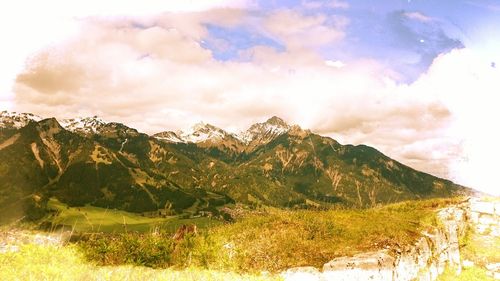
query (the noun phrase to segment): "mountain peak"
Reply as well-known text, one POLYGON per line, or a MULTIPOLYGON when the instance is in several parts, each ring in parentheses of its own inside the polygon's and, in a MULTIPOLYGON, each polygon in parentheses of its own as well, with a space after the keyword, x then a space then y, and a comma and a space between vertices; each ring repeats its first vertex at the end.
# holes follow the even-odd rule
POLYGON ((163 132, 157 133, 153 135, 153 137, 159 140, 167 142, 176 143, 181 143, 185 142, 180 135, 182 132, 165 131, 163 132))
POLYGON ((211 124, 200 121, 192 126, 188 132, 185 133, 191 132, 195 132, 202 131, 206 132, 211 131, 223 131, 222 129, 211 124))
POLYGON ((267 143, 271 141, 277 137, 289 131, 291 126, 287 124, 284 120, 276 116, 273 116, 264 122, 260 123, 253 124, 249 129, 241 134, 239 138, 245 143, 248 144, 254 143, 254 146, 263 144, 267 143))
POLYGON ((275 116, 273 116, 264 122, 265 123, 275 125, 286 127, 289 126, 284 120, 279 117, 275 116))
POLYGON ((289 126, 282 118, 273 115, 264 122, 253 124, 249 129, 238 134, 230 133, 218 127, 205 122, 199 122, 195 124, 187 130, 174 132, 170 131, 161 132, 154 135, 154 137, 160 140, 177 143, 181 142, 202 144, 210 146, 219 145, 223 143, 239 149, 244 146, 248 145, 247 149, 251 150, 253 148, 271 141, 281 135, 290 131, 295 126, 289 126))
POLYGON ((200 121, 196 123, 189 128, 189 130, 193 131, 197 131, 202 129, 206 127, 206 126, 210 124, 208 124, 202 121, 200 121))
POLYGON ((98 132, 100 128, 101 128, 107 123, 97 116, 91 117, 82 117, 67 119, 60 120, 61 126, 70 131, 80 133, 85 135, 88 134, 94 134, 98 132))
POLYGON ((203 122, 199 122, 194 125, 187 131, 182 131, 177 134, 181 139, 187 142, 199 143, 209 141, 213 142, 221 140, 231 135, 222 129, 208 123, 203 122))

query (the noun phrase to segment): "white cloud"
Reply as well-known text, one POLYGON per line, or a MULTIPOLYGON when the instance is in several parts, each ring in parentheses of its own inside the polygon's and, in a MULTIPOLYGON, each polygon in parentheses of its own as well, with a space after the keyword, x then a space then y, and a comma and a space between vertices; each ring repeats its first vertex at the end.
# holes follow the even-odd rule
POLYGON ((173 1, 151 0, 140 2, 133 0, 109 0, 104 2, 97 0, 79 1, 49 0, 44 2, 29 0, 19 0, 14 3, 10 3, 2 7, 9 11, 16 11, 18 15, 23 15, 27 14, 34 15, 39 14, 41 10, 46 15, 52 17, 76 17, 99 16, 135 16, 156 14, 166 12, 199 12, 219 8, 243 8, 251 6, 251 1, 243 0, 222 0, 200 1, 173 1))
POLYGON ((410 19, 422 22, 430 22, 434 20, 434 19, 430 17, 419 12, 408 12, 404 13, 404 16, 410 19))
MULTIPOLYGON (((149 16, 167 12, 176 14, 171 17, 178 17, 175 21, 177 26, 185 32, 189 29, 193 32, 197 32, 194 27, 199 29, 199 22, 192 20, 196 13, 202 13, 209 10, 218 9, 236 9, 253 6, 252 1, 242 0, 178 1, 148 0, 149 1, 122 0, 96 1, 98 0, 80 1, 50 0, 46 1, 20 0, 18 1, 0 3, 0 34, 2 34, 2 52, 0 52, 0 60, 2 64, 0 71, 0 96, 11 95, 13 82, 17 74, 23 69, 26 58, 43 48, 50 46, 57 46, 73 36, 77 36, 81 23, 86 21, 88 17, 94 17, 98 16, 134 18, 139 21, 147 21, 149 16), (181 19, 187 13, 186 20, 181 19), (195 27, 191 26, 194 21, 195 27)), ((204 15, 220 22, 226 22, 235 18, 227 16, 231 13, 217 12, 204 15)), ((7 103, 1 102, 0 106, 6 109, 7 103)))
POLYGON ((350 6, 348 2, 339 0, 333 0, 327 5, 332 8, 344 9, 348 9, 350 6))
POLYGON ((325 63, 325 65, 332 67, 339 68, 341 68, 345 66, 345 63, 341 62, 343 61, 335 60, 337 61, 330 60, 326 60, 325 63))
MULTIPOLYGON (((323 59, 309 50, 299 50, 279 53, 266 47, 254 48, 252 55, 253 63, 219 62, 212 59, 210 52, 200 46, 195 39, 179 31, 162 27, 138 28, 124 24, 114 24, 108 21, 90 20, 79 36, 63 44, 41 51, 29 61, 27 68, 17 77, 16 92, 17 107, 44 115, 100 114, 107 119, 118 119, 127 123, 136 124, 148 132, 187 125, 191 122, 203 119, 226 126, 233 125, 243 127, 268 115, 274 114, 291 118, 295 109, 301 117, 314 116, 315 100, 327 99, 330 92, 338 96, 344 93, 368 90, 372 83, 382 83, 371 77, 369 73, 380 73, 380 67, 373 62, 361 63, 345 73, 324 65, 323 59), (137 120, 142 120, 140 114, 151 120, 165 119, 163 124, 137 124, 137 120), (349 83, 359 77, 365 81, 352 88, 349 83)), ((292 121, 301 121, 292 117, 292 121)))
POLYGON ((301 5, 301 6, 306 8, 309 9, 318 9, 328 7, 326 8, 343 9, 347 9, 351 6, 347 2, 338 0, 324 1, 318 1, 302 0, 301 5))
POLYGON ((3 93, 0 93, 0 110, 12 110, 13 106, 13 98, 14 100, 13 94, 9 94, 5 92, 1 92, 3 93))
POLYGON ((477 1, 465 1, 465 3, 470 5, 478 7, 489 10, 495 12, 500 12, 500 5, 495 4, 481 3, 477 1))
POLYGON ((294 10, 288 9, 282 9, 274 12, 264 19, 263 27, 270 35, 283 43, 289 49, 313 48, 340 41, 345 35, 343 30, 348 23, 348 19, 336 16, 335 25, 327 24, 327 15, 319 14, 308 16, 304 15, 294 10))
POLYGON ((500 140, 500 135, 495 131, 496 120, 500 120, 500 113, 497 108, 500 103, 500 70, 491 67, 490 62, 470 50, 464 49, 453 51, 437 58, 427 73, 407 89, 409 95, 424 95, 436 97, 449 109, 453 117, 453 121, 447 133, 450 138, 461 144, 462 153, 454 156, 448 167, 452 177, 465 184, 487 191, 498 194, 500 190, 496 189, 496 164, 500 156, 500 152, 496 147, 500 140))

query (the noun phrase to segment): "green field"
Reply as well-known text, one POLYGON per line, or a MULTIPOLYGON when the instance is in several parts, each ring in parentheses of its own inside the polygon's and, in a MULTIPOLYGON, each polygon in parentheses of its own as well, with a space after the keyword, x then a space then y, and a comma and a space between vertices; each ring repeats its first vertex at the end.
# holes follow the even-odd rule
POLYGON ((54 225, 63 226, 79 233, 108 232, 124 232, 129 231, 146 232, 150 232, 157 228, 169 232, 173 232, 180 226, 184 224, 195 224, 200 228, 210 227, 220 225, 220 221, 206 217, 192 218, 180 218, 180 216, 172 216, 165 218, 152 218, 144 217, 140 215, 120 210, 108 209, 90 206, 76 207, 69 207, 56 199, 51 198, 48 203, 48 207, 54 212, 45 220, 50 222, 54 225))

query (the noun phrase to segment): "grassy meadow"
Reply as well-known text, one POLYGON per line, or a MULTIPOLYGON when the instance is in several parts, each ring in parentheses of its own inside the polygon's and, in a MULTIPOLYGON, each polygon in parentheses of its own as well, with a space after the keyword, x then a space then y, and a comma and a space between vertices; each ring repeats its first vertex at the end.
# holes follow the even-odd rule
POLYGON ((197 236, 188 236, 180 242, 172 241, 170 232, 163 232, 155 234, 141 233, 103 234, 94 234, 83 237, 78 244, 88 259, 103 265, 135 264, 161 268, 170 267, 180 268, 190 266, 219 270, 229 270, 239 272, 258 272, 263 271, 278 272, 287 268, 301 266, 313 266, 320 267, 332 258, 411 243, 417 239, 423 229, 437 225, 435 214, 436 209, 459 201, 461 199, 437 199, 433 200, 405 202, 377 208, 361 210, 333 210, 327 211, 266 209, 264 214, 250 215, 235 222, 212 227, 201 230, 197 236))
POLYGON ((56 205, 61 211, 57 218, 62 223, 74 226, 80 233, 77 240, 61 247, 33 245, 22 245, 17 252, 0 253, 0 280, 279 280, 278 272, 291 267, 304 266, 319 267, 335 257, 407 244, 416 240, 424 229, 438 225, 435 213, 436 209, 460 202, 462 198, 404 202, 370 209, 356 210, 288 210, 265 208, 257 213, 250 213, 231 223, 210 223, 195 220, 182 221, 177 218, 146 218, 119 211, 108 211, 93 207, 71 208, 61 205, 56 205), (189 234, 179 241, 172 239, 173 231, 167 228, 154 231, 144 225, 169 224, 174 227, 174 223, 193 223, 202 226, 196 235, 189 234), (123 228, 120 219, 126 221, 127 231, 117 231, 123 228), (133 224, 138 230, 133 231, 133 224))
POLYGON ((175 231, 178 227, 184 224, 194 224, 201 228, 210 227, 222 224, 217 220, 213 220, 206 217, 192 218, 183 219, 178 216, 172 216, 164 218, 151 218, 124 211, 112 209, 106 209, 92 206, 70 207, 51 197, 48 203, 48 207, 53 211, 53 215, 45 219, 54 225, 63 226, 74 231, 79 233, 112 232, 125 232, 129 231, 136 232, 150 232, 157 228, 163 229, 171 232, 175 231))

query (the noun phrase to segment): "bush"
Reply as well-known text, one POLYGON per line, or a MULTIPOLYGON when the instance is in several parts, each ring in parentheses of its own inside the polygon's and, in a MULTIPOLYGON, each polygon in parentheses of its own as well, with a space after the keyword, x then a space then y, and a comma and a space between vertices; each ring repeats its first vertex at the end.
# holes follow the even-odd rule
POLYGON ((132 233, 123 233, 121 234, 94 234, 84 237, 77 243, 84 252, 87 259, 95 261, 102 265, 114 265, 127 264, 142 265, 155 268, 162 267, 167 267, 172 265, 172 257, 175 246, 173 240, 163 235, 159 235, 132 233))

